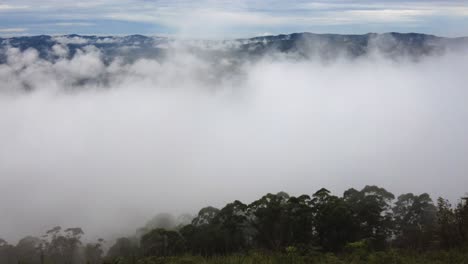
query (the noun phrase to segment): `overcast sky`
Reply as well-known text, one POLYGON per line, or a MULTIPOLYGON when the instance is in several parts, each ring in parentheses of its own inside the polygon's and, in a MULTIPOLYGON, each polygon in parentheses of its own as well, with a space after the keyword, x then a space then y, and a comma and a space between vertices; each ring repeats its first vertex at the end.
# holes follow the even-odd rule
POLYGON ((11 0, 0 0, 0 36, 42 34, 131 34, 166 35, 195 38, 230 38, 305 31, 321 33, 351 33, 386 32, 390 31, 427 33, 445 36, 468 36, 468 0, 427 1, 413 0, 381 0, 369 1, 333 0, 319 1, 297 0, 286 1, 278 0, 201 0, 197 1, 181 0, 11 0))

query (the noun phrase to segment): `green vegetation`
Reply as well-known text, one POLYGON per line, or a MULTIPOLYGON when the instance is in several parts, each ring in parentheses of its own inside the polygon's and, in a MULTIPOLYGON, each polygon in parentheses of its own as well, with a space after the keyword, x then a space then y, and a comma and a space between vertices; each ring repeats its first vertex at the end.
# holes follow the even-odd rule
POLYGON ((468 263, 468 204, 463 197, 454 208, 447 200, 440 197, 435 205, 428 194, 415 195, 411 193, 395 196, 383 188, 375 186, 366 186, 361 190, 349 189, 340 197, 333 195, 326 189, 321 189, 312 195, 290 196, 286 193, 268 194, 248 205, 236 200, 221 209, 210 207, 202 208, 197 216, 184 224, 174 225, 170 216, 159 216, 155 222, 137 231, 136 236, 119 238, 109 249, 107 255, 103 256, 103 240, 83 245, 81 241, 82 228, 71 228, 63 230, 59 227, 49 230, 42 238, 28 237, 23 239, 15 246, 9 245, 6 241, 0 240, 0 264, 78 264, 83 263, 96 264, 100 263, 115 264, 204 263, 374 263, 468 263))
POLYGON ((461 264, 468 263, 468 252, 460 250, 456 251, 441 251, 420 253, 391 250, 383 252, 361 252, 342 254, 338 255, 331 253, 316 254, 308 255, 292 254, 287 252, 279 253, 266 253, 254 252, 243 254, 237 254, 226 256, 214 256, 210 257, 192 256, 164 257, 149 257, 137 260, 122 258, 106 262, 104 263, 121 264, 192 264, 198 263, 203 264, 448 264, 461 264))

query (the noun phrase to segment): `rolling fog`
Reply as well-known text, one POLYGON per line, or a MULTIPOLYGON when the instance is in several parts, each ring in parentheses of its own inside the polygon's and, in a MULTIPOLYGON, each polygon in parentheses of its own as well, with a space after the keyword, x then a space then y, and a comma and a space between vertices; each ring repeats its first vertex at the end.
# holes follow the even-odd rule
POLYGON ((360 188, 368 184, 380 185, 396 195, 407 192, 430 193, 433 199, 443 196, 454 201, 468 190, 468 124, 467 86, 468 53, 453 53, 417 60, 387 59, 375 54, 353 60, 343 58, 330 62, 297 60, 276 54, 254 61, 215 60, 179 46, 163 61, 141 59, 130 63, 117 59, 105 64, 99 49, 87 47, 70 59, 65 58, 68 52, 65 46, 56 45, 51 52, 64 57, 53 63, 41 60, 34 50, 20 51, 13 49, 8 50, 8 63, 0 66, 0 236, 13 242, 26 235, 39 235, 58 224, 66 227, 81 226, 90 237, 132 234, 156 213, 194 213, 206 205, 221 206, 236 199, 249 203, 268 192, 286 191, 291 194, 311 194, 323 186, 339 195, 350 187, 360 188))

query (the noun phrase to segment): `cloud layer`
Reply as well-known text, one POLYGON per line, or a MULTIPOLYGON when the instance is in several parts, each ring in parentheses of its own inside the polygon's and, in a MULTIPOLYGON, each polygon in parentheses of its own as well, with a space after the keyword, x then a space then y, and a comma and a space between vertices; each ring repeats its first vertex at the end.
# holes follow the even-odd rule
POLYGON ((0 198, 0 235, 11 241, 27 234, 37 234, 55 225, 82 226, 87 232, 99 236, 130 233, 158 212, 193 213, 205 205, 220 206, 237 198, 249 202, 265 193, 283 190, 292 194, 311 193, 324 186, 339 194, 349 187, 359 188, 367 184, 380 185, 398 194, 410 191, 430 193, 454 199, 466 192, 468 164, 467 89, 468 53, 448 54, 426 58, 418 62, 384 59, 375 54, 353 61, 343 59, 329 63, 291 60, 275 54, 257 62, 233 62, 195 53, 176 44, 165 60, 140 59, 131 63, 116 59, 110 62, 104 61, 98 49, 88 45, 69 59, 66 41, 50 50, 61 58, 54 62, 43 61, 32 48, 23 52, 13 48, 8 50, 8 62, 0 67, 0 198))

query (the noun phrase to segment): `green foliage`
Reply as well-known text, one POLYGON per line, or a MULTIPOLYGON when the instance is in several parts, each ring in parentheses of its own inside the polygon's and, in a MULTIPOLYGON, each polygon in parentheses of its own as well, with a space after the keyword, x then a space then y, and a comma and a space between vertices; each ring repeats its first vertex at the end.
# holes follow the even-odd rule
POLYGON ((132 239, 123 237, 116 240, 116 242, 110 247, 108 251, 107 256, 109 259, 115 259, 119 258, 124 259, 130 259, 140 255, 140 251, 136 239, 132 239))
POLYGON ((316 243, 322 247, 326 251, 331 251, 335 252, 341 250, 346 243, 350 241, 353 241, 356 235, 356 224, 353 218, 350 206, 341 198, 331 195, 329 191, 325 189, 321 189, 314 194, 311 203, 313 214, 313 229, 315 232, 316 243))
POLYGON ((281 193, 277 195, 269 193, 258 200, 249 205, 249 213, 251 216, 251 223, 256 232, 255 239, 257 244, 269 249, 278 250, 286 245, 287 228, 287 213, 285 209, 289 196, 284 193, 281 193))
POLYGON ((374 186, 366 186, 360 191, 351 188, 345 192, 343 197, 351 209, 353 215, 353 219, 357 225, 357 239, 367 239, 372 247, 376 250, 384 249, 387 245, 387 240, 390 236, 392 227, 391 202, 395 198, 393 194, 380 187, 374 186))
POLYGON ((136 264, 449 264, 463 264, 468 262, 468 253, 460 251, 440 251, 422 254, 407 253, 400 251, 373 252, 364 258, 354 258, 350 255, 337 255, 330 253, 323 254, 314 257, 297 255, 293 256, 289 254, 252 252, 246 255, 239 255, 219 256, 206 258, 194 256, 187 256, 166 258, 154 257, 142 259, 136 264))
POLYGON ((140 242, 143 254, 143 255, 148 256, 172 256, 182 254, 185 249, 185 241, 178 231, 169 231, 159 228, 153 230, 142 237, 140 242))
POLYGON ((266 195, 248 205, 236 200, 219 210, 213 207, 206 207, 200 210, 197 216, 190 222, 190 216, 186 217, 183 225, 177 225, 173 217, 166 214, 159 214, 143 228, 139 229, 134 237, 117 239, 107 252, 107 256, 103 259, 103 240, 82 245, 81 238, 84 232, 81 228, 53 228, 40 238, 26 237, 15 246, 0 239, 0 264, 85 264, 100 264, 209 263, 269 263, 295 263, 356 263, 394 264, 405 263, 468 263, 468 210, 467 199, 463 199, 454 207, 446 200, 439 198, 436 207, 428 194, 415 195, 411 193, 400 195, 393 205, 394 195, 383 188, 375 186, 365 186, 362 190, 348 189, 340 198, 323 188, 311 195, 291 196, 284 192, 266 195))
POLYGON ((396 237, 395 244, 396 244, 402 247, 416 249, 425 249, 429 248, 434 240, 437 209, 434 205, 429 195, 425 193, 418 196, 410 193, 399 196, 393 208, 394 224, 396 237))

